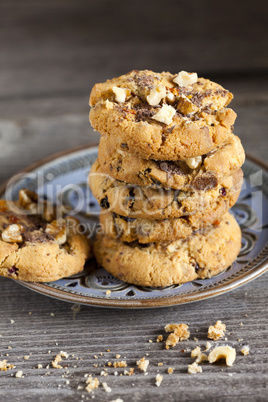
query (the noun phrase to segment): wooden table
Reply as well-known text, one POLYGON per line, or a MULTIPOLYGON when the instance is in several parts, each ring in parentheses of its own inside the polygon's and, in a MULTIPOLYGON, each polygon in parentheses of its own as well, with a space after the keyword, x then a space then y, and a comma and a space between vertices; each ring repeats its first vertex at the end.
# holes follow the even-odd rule
MULTIPOLYGON (((0 138, 1 142, 0 179, 2 183, 17 171, 31 163, 60 150, 98 141, 98 134, 93 132, 88 123, 88 96, 93 83, 135 68, 150 68, 157 71, 168 70, 175 72, 182 69, 198 72, 221 83, 236 95, 232 105, 238 114, 235 131, 241 138, 246 150, 257 157, 267 158, 268 75, 266 5, 258 0, 253 3, 227 0, 223 3, 208 0, 189 3, 185 1, 147 1, 137 0, 133 3, 118 1, 55 0, 37 1, 2 0, 0 4, 0 116, 0 138)), ((198 303, 162 309, 125 311, 83 307, 75 316, 70 304, 47 298, 29 291, 13 281, 1 278, 0 360, 5 358, 17 368, 0 373, 0 401, 70 401, 91 400, 92 396, 85 391, 85 374, 91 374, 106 382, 113 391, 108 394, 102 387, 94 392, 95 401, 110 401, 120 397, 125 401, 195 401, 199 400, 242 401, 268 401, 267 383, 268 379, 267 298, 268 276, 264 275, 253 282, 228 294, 198 303), (202 374, 187 375, 187 365, 192 362, 189 351, 183 353, 180 349, 191 349, 198 344, 192 338, 197 337, 201 346, 206 344, 207 327, 221 319, 227 326, 227 342, 238 350, 236 363, 230 368, 220 364, 204 366, 202 374), (101 367, 93 366, 115 361, 117 353, 131 366, 148 352, 150 363, 147 376, 137 372, 134 376, 114 376, 112 368, 108 377, 100 377, 101 367), (165 350, 162 343, 155 342, 157 336, 164 333, 164 325, 170 322, 184 322, 190 325, 191 339, 171 350, 165 350), (71 357, 63 360, 64 370, 45 368, 60 350, 67 352, 71 357), (250 346, 250 354, 244 357, 239 351, 245 342, 250 346), (161 387, 155 387, 155 377, 158 372, 164 376, 161 387), (23 370, 24 379, 13 377, 18 370, 23 370), (176 370, 170 376, 166 372, 169 366, 176 370), (36 368, 39 363, 43 368, 36 368)), ((116 369, 120 374, 125 369, 116 369)))

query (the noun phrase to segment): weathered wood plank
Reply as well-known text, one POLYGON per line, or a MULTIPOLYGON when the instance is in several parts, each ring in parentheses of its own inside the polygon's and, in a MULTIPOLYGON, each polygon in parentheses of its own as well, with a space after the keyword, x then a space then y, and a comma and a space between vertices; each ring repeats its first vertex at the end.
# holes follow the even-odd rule
POLYGON ((11 398, 17 401, 25 400, 30 401, 38 400, 45 401, 51 398, 56 401, 66 400, 71 401, 83 395, 92 397, 82 390, 77 391, 77 385, 84 385, 84 374, 91 373, 102 381, 106 381, 112 389, 112 394, 106 394, 103 389, 95 391, 95 401, 108 401, 120 396, 123 400, 144 401, 159 400, 160 395, 171 401, 208 399, 225 401, 237 396, 241 400, 267 400, 268 343, 266 336, 268 325, 266 317, 267 313, 267 275, 250 284, 225 295, 198 303, 163 309, 123 311, 82 307, 74 321, 71 305, 33 293, 6 279, 0 279, 1 299, 6 309, 2 309, 0 327, 0 349, 2 355, 8 353, 8 361, 17 365, 15 370, 22 369, 26 376, 22 379, 14 379, 10 377, 11 372, 0 372, 0 396, 6 400, 11 398), (207 339, 206 334, 208 326, 214 323, 218 318, 228 325, 227 343, 237 348, 237 359, 233 367, 229 368, 220 364, 204 365, 202 374, 192 376, 187 373, 187 365, 192 362, 189 352, 181 353, 182 348, 192 349, 198 344, 205 346, 207 339), (149 352, 149 375, 145 376, 138 372, 132 377, 112 375, 114 371, 123 372, 123 369, 108 369, 109 377, 99 377, 102 368, 92 366, 116 360, 115 355, 120 354, 122 359, 127 360, 129 367, 135 367, 135 361, 149 352), (160 334, 165 336, 163 328, 166 323, 176 321, 190 324, 191 334, 190 341, 181 343, 176 348, 166 351, 161 343, 155 343, 156 336, 160 334), (45 367, 60 350, 76 355, 63 361, 69 366, 65 370, 47 369, 34 369, 39 363, 45 367), (158 369, 165 376, 162 385, 159 389, 154 384, 158 369), (240 352, 241 344, 250 344, 250 355, 244 357, 240 352), (174 374, 168 375, 165 370, 170 366, 175 368, 174 374), (66 384, 66 378, 60 377, 67 371, 70 384, 66 384), (33 352, 28 361, 23 360, 23 356, 33 352), (164 362, 163 366, 158 367, 158 362, 164 362), (199 342, 193 341, 194 336, 198 338, 199 342), (43 375, 48 371, 52 374, 47 376, 43 375), (20 389, 20 397, 15 393, 20 389), (100 358, 94 359, 95 353, 100 358), (10 324, 12 318, 16 323, 10 324), (149 338, 155 342, 149 343, 149 338), (11 345, 12 349, 6 349, 11 345))

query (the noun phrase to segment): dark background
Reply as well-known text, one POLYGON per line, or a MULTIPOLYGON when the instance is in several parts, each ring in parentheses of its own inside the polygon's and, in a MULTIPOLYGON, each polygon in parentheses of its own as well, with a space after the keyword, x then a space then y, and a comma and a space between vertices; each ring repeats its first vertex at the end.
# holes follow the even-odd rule
POLYGON ((157 0, 153 1, 138 0, 134 1, 82 0, 0 0, 0 138, 2 151, 0 159, 0 180, 4 180, 21 168, 52 153, 98 140, 98 136, 88 125, 88 97, 93 84, 134 69, 152 69, 156 71, 168 70, 174 73, 184 69, 215 80, 234 92, 235 98, 232 104, 238 115, 235 133, 240 135, 246 149, 265 159, 267 150, 265 134, 267 123, 268 20, 267 16, 268 6, 266 1, 246 1, 236 0, 214 1, 210 0, 196 1, 157 0))

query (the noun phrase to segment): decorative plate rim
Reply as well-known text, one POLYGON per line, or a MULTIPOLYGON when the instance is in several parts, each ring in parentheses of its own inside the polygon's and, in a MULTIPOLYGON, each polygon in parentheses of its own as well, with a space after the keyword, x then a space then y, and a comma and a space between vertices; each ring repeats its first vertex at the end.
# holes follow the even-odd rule
MULTIPOLYGON (((212 287, 201 290, 197 293, 178 295, 172 295, 159 298, 133 299, 128 300, 124 299, 115 299, 112 297, 106 297, 100 298, 76 294, 64 291, 47 285, 43 283, 33 283, 22 281, 14 281, 25 287, 38 293, 64 301, 72 303, 98 307, 121 308, 133 309, 134 308, 145 308, 168 307, 175 305, 190 303, 199 301, 217 296, 230 291, 249 282, 263 274, 268 270, 268 257, 258 265, 258 259, 263 253, 267 253, 267 245, 255 258, 251 263, 255 265, 248 271, 240 274, 237 278, 228 280, 223 283, 220 282, 212 287)), ((59 152, 32 164, 17 173, 20 174, 33 171, 42 166, 57 159, 65 156, 69 154, 74 154, 83 150, 96 148, 99 144, 89 144, 59 152)), ((268 171, 268 164, 264 161, 251 155, 247 155, 247 159, 260 167, 264 170, 268 171)), ((0 188, 0 198, 4 194, 8 180, 0 188)))

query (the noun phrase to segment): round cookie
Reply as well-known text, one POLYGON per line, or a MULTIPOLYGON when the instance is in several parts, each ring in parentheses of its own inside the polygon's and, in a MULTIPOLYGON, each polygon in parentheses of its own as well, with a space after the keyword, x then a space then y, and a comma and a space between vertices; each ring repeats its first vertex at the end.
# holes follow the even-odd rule
POLYGON ((232 134, 227 138, 226 142, 200 158, 200 165, 195 168, 190 168, 186 161, 181 160, 175 161, 158 161, 142 159, 132 154, 124 147, 120 147, 120 143, 116 144, 107 137, 101 137, 99 145, 98 159, 103 172, 108 174, 115 179, 140 186, 149 186, 155 184, 168 188, 187 190, 208 190, 216 187, 221 179, 232 174, 241 167, 245 159, 245 154, 240 139, 236 136, 232 134))
POLYGON ((140 243, 149 243, 154 242, 159 243, 169 241, 171 241, 189 236, 194 232, 214 223, 222 217, 236 202, 239 196, 240 191, 238 191, 227 198, 222 198, 214 204, 201 212, 197 212, 196 214, 179 218, 156 220, 138 219, 121 216, 114 213, 103 211, 100 214, 100 219, 101 229, 109 236, 125 242, 132 242, 137 240, 140 243))
POLYGON ((102 234, 97 235, 94 244, 94 253, 98 263, 110 273, 121 280, 127 282, 137 285, 144 286, 163 287, 187 282, 199 278, 209 278, 223 271, 233 263, 239 253, 241 246, 241 230, 234 217, 227 212, 218 224, 206 228, 184 239, 166 243, 150 243, 146 245, 139 244, 138 242, 126 243, 102 234))
POLYGON ((78 273, 83 270, 85 262, 90 254, 90 249, 89 240, 83 235, 79 234, 79 222, 76 218, 70 217, 55 220, 53 208, 49 208, 47 202, 38 202, 37 195, 31 191, 21 190, 19 202, 12 203, 8 201, 0 200, 0 275, 14 279, 32 282, 43 282, 54 281, 78 273))
POLYGON ((217 187, 207 191, 184 191, 171 189, 167 190, 157 186, 140 187, 116 180, 103 173, 97 160, 92 166, 89 176, 89 184, 92 192, 102 208, 120 215, 136 218, 145 218, 150 220, 159 219, 176 218, 187 215, 191 215, 203 210, 216 202, 220 199, 230 195, 241 188, 243 175, 240 168, 234 175, 224 179, 219 183, 217 187))
POLYGON ((233 110, 226 107, 233 98, 232 94, 219 85, 207 79, 199 78, 191 84, 184 80, 178 82, 178 78, 183 72, 174 75, 167 72, 157 73, 148 70, 142 71, 135 70, 125 75, 95 85, 92 90, 89 102, 91 108, 89 118, 94 129, 107 136, 112 141, 119 141, 121 145, 128 148, 130 152, 135 154, 144 159, 165 160, 173 160, 184 159, 206 154, 218 145, 222 144, 230 134, 237 115, 233 110), (155 98, 163 96, 156 105, 155 98))

